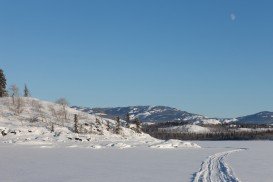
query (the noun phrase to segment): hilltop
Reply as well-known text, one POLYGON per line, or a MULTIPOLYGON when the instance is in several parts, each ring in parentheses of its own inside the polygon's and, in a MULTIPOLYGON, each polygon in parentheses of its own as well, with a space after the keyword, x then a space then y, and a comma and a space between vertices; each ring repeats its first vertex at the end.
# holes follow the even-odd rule
POLYGON ((96 115, 83 112, 58 104, 32 98, 20 97, 13 99, 9 96, 4 98, 0 98, 0 140, 4 143, 9 143, 35 145, 42 145, 45 147, 50 147, 62 145, 74 147, 78 146, 94 148, 107 148, 111 147, 124 148, 129 148, 138 146, 155 147, 161 148, 198 147, 197 145, 188 142, 176 141, 169 141, 165 142, 154 138, 147 134, 136 132, 133 127, 127 128, 121 124, 119 133, 116 132, 117 122, 113 120, 100 117, 96 115), (76 114, 78 118, 78 123, 77 125, 78 131, 76 134, 74 119, 76 114))

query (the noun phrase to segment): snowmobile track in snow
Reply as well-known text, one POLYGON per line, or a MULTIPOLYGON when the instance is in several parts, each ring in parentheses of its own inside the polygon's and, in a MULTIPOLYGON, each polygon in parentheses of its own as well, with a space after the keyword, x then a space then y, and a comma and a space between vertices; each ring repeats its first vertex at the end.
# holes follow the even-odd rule
POLYGON ((200 171, 196 173, 193 177, 193 178, 192 182, 240 182, 240 181, 235 175, 230 167, 226 164, 225 159, 228 155, 232 153, 241 151, 247 149, 235 149, 237 150, 232 150, 219 153, 217 153, 209 157, 202 163, 200 171))

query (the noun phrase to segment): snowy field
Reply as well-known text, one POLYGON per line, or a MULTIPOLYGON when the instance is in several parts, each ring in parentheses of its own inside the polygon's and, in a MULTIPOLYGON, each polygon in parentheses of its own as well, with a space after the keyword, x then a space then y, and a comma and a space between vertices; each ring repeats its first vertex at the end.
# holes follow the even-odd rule
POLYGON ((83 148, 79 147, 57 146, 53 148, 48 148, 44 146, 36 145, 0 144, 1 161, 0 166, 0 181, 72 181, 82 181, 107 182, 111 181, 126 182, 164 182, 168 181, 173 182, 184 182, 197 180, 201 181, 205 181, 209 179, 216 180, 220 177, 230 181, 254 182, 258 181, 271 182, 273 177, 273 141, 228 141, 224 142, 218 141, 196 142, 201 148, 169 149, 157 149, 142 147, 122 149, 116 148, 99 149, 83 148), (215 167, 211 172, 209 167, 215 167))
MULTIPOLYGON (((68 182, 167 182, 204 182, 211 181, 254 182, 258 181, 271 182, 273 175, 273 141, 233 141, 185 142, 174 140, 162 141, 135 130, 134 126, 129 128, 118 125, 117 121, 111 120, 88 114, 57 104, 30 98, 16 98, 15 102, 10 98, 1 98, 0 103, 0 155, 1 159, 0 166, 0 182, 59 182, 63 181, 68 182), (75 124, 74 120, 75 114, 79 117, 79 121, 75 124), (77 126, 79 132, 76 132, 75 125, 77 126)), ((186 126, 186 130, 196 130, 196 127, 186 126)), ((201 128, 197 128, 201 132, 205 131, 201 128)))

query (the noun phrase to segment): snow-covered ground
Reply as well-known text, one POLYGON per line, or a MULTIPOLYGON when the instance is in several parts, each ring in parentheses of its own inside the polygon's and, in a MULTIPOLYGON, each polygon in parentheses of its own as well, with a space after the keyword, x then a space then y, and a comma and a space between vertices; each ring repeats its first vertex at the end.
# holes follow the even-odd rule
POLYGON ((196 181, 209 181, 206 179, 212 179, 212 181, 218 181, 220 174, 225 181, 234 181, 239 180, 243 182, 255 182, 259 181, 268 182, 272 182, 273 172, 273 162, 272 158, 273 150, 273 141, 224 141, 218 142, 214 141, 206 142, 201 141, 197 143, 203 148, 170 149, 164 150, 144 147, 140 147, 123 149, 115 148, 107 148, 97 149, 82 147, 56 146, 51 148, 35 145, 0 144, 1 159, 0 168, 0 181, 12 181, 16 182, 35 181, 72 181, 81 181, 107 182, 111 181, 128 182, 160 182, 173 181, 171 182, 192 181, 200 179, 196 181), (206 178, 202 178, 203 174, 205 174, 206 178))
MULTIPOLYGON (((11 98, 0 98, 0 181, 24 182, 33 181, 50 182, 59 181, 82 181, 107 182, 111 181, 126 182, 133 182, 198 181, 242 181, 251 182, 257 181, 270 182, 273 176, 273 141, 253 141, 187 142, 175 140, 164 141, 153 138, 146 134, 136 132, 130 128, 121 127, 120 133, 116 134, 116 121, 106 119, 69 108, 52 103, 30 98, 23 98, 15 105, 11 98), (75 134, 73 119, 75 113, 79 118, 78 128, 80 132, 75 134), (54 124, 54 131, 51 130, 54 124)), ((192 127, 187 128, 204 132, 203 128, 192 127)))
POLYGON ((233 149, 233 150, 221 152, 208 157, 202 164, 200 171, 195 174, 194 177, 193 181, 195 182, 204 181, 209 181, 207 182, 214 181, 222 181, 237 182, 241 181, 237 178, 232 169, 227 163, 226 160, 225 162, 227 156, 233 153, 238 152, 243 150, 245 149, 233 149))
POLYGON ((238 151, 231 154, 224 160, 229 166, 232 170, 237 178, 242 182, 256 182, 260 181, 265 182, 272 182, 273 176, 273 159, 272 161, 273 153, 273 141, 228 141, 210 142, 208 141, 206 142, 196 142, 203 147, 220 148, 225 147, 225 151, 233 151, 231 150, 241 149, 241 151, 238 151))

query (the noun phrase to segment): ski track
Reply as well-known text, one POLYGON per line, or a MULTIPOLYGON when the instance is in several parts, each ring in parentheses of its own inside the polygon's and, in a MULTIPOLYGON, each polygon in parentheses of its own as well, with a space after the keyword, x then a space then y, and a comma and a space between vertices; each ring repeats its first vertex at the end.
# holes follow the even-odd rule
POLYGON ((238 152, 247 149, 235 149, 237 150, 232 150, 219 153, 217 153, 209 157, 202 163, 200 171, 194 174, 192 182, 240 182, 240 181, 235 175, 232 170, 227 164, 225 161, 225 158, 232 153, 238 152))

